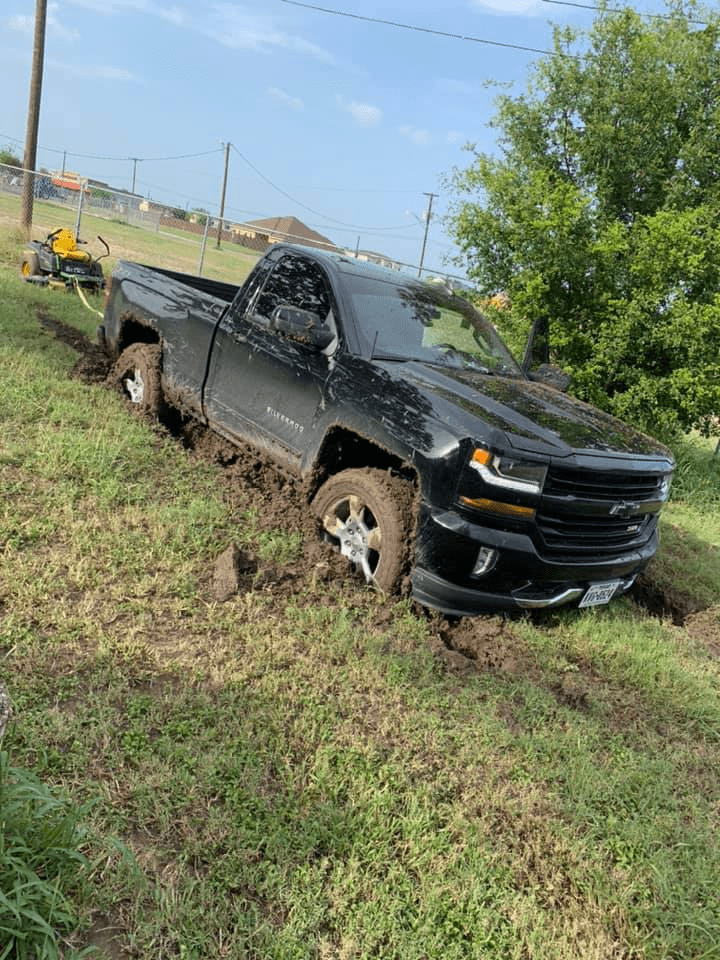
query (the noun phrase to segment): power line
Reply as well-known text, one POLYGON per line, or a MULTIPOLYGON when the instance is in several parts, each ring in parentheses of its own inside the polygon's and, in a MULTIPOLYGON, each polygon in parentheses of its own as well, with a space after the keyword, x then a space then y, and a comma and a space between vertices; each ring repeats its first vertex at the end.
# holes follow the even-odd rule
MULTIPOLYGON (((282 2, 324 13, 372 23, 377 23, 448 38, 484 44, 550 56, 557 55, 555 51, 470 36, 459 34, 378 18, 326 8, 295 0, 282 0, 282 2)), ((574 59, 584 59, 583 56, 563 53, 559 55, 574 59)))
MULTIPOLYGON (((194 158, 206 156, 216 153, 221 152, 221 147, 216 148, 203 152, 171 156, 159 157, 102 156, 98 155, 78 153, 50 147, 42 147, 41 149, 46 152, 61 154, 82 159, 89 159, 107 161, 122 162, 132 160, 138 162, 159 162, 194 158)), ((15 138, 4 134, 0 134, 4 139, 19 144, 23 142, 15 138)))
MULTIPOLYGON (((233 151, 262 179, 275 190, 295 204, 327 222, 346 228, 370 233, 405 229, 408 223, 399 224, 388 226, 369 226, 349 223, 335 219, 303 203, 276 184, 264 174, 241 153, 234 144, 229 144, 233 151)), ((198 153, 179 155, 161 158, 107 157, 57 150, 53 148, 43 147, 46 152, 54 152, 73 157, 85 159, 105 160, 119 162, 129 161, 140 162, 186 159, 206 156, 223 151, 222 147, 198 153)), ((143 186, 161 190, 166 188, 144 181, 139 181, 143 186)), ((177 192, 177 195, 196 203, 201 201, 196 198, 177 192)), ((14 138, 0 134, 4 139, 18 143, 22 142, 14 138)), ((405 195, 413 191, 402 191, 405 195)))
MULTIPOLYGON (((161 157, 113 157, 99 156, 87 154, 73 153, 68 152, 68 156, 71 156, 83 159, 90 159, 110 161, 124 161, 133 160, 137 162, 158 162, 188 159, 206 156, 220 152, 222 148, 215 148, 215 149, 198 153, 161 157)), ((51 152, 65 152, 52 150, 51 152)))
POLYGON ((231 144, 233 150, 256 174, 278 192, 294 203, 301 207, 331 223, 350 228, 370 232, 388 230, 400 229, 406 226, 406 224, 392 226, 378 227, 372 227, 347 223, 330 217, 312 208, 301 202, 281 188, 266 176, 245 157, 235 146, 231 144))
MULTIPOLYGON (((542 2, 590 10, 600 13, 617 14, 623 14, 627 8, 620 8, 600 7, 593 5, 576 2, 572 0, 544 0, 542 2)), ((634 11, 641 16, 663 19, 672 20, 674 16, 666 14, 634 11)), ((687 22, 699 25, 707 25, 706 21, 687 18, 687 22)))

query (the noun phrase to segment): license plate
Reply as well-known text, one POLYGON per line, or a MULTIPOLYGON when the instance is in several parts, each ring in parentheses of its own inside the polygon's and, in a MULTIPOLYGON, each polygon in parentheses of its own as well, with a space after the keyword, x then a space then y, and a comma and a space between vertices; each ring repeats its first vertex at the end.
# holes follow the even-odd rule
POLYGON ((579 608, 606 604, 614 595, 616 591, 621 584, 621 580, 604 583, 591 585, 586 592, 579 603, 579 608))

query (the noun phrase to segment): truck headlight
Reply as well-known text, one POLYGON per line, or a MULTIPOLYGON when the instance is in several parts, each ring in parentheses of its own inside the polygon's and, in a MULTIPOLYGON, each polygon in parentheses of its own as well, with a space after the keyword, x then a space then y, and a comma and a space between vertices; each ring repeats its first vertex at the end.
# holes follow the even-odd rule
POLYGON ((533 494, 537 496, 541 495, 547 472, 547 465, 495 454, 481 447, 476 447, 472 455, 469 466, 480 474, 484 482, 490 485, 519 493, 533 494))
POLYGON ((662 480, 659 496, 660 502, 665 502, 669 499, 673 475, 672 473, 665 475, 662 480))

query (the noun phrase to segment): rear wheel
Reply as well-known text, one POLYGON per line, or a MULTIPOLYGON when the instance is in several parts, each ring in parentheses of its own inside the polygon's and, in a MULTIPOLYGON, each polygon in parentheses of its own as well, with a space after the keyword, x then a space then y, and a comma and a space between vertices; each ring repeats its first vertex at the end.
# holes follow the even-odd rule
POLYGON ((36 253, 32 252, 26 252, 23 256, 20 268, 20 272, 23 279, 27 279, 33 276, 39 276, 41 273, 39 259, 36 253))
POLYGON ((373 583, 386 593, 393 593, 398 587, 409 566, 415 525, 413 487, 407 482, 378 469, 348 469, 330 478, 320 489, 313 500, 312 507, 319 519, 324 534, 348 560, 354 569, 363 574, 367 582, 373 583))
POLYGON ((123 352, 113 368, 111 379, 121 390, 125 397, 137 412, 159 417, 163 406, 163 398, 161 382, 161 363, 162 353, 160 345, 133 344, 123 352))
POLYGON ((102 268, 100 264, 94 261, 92 264, 90 273, 93 278, 92 284, 91 284, 93 292, 100 292, 105 284, 104 276, 102 268))

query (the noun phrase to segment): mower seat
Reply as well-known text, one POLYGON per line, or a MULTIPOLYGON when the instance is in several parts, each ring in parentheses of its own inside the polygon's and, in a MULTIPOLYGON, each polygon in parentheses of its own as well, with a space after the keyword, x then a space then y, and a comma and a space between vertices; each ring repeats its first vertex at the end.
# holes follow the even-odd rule
POLYGON ((66 259, 76 260, 86 262, 90 260, 90 254, 78 248, 75 237, 72 231, 68 229, 63 229, 53 238, 52 247, 54 253, 66 259))

